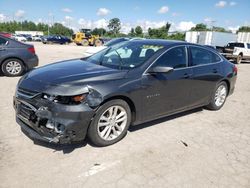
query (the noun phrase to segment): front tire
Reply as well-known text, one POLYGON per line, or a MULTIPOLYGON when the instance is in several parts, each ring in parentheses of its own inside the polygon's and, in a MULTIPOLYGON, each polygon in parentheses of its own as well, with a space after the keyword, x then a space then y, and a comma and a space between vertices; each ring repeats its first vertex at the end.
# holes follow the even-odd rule
POLYGON ((97 111, 95 116, 92 121, 88 130, 88 137, 93 144, 97 146, 106 146, 111 145, 121 140, 126 134, 129 126, 131 122, 131 111, 129 106, 126 102, 122 100, 117 99, 115 100, 109 101, 101 106, 97 111))
POLYGON ((2 68, 2 72, 3 72, 5 76, 12 77, 17 76, 21 76, 25 70, 25 68, 21 60, 13 58, 9 59, 8 59, 4 61, 1 68, 2 68))
POLYGON ((225 102, 228 94, 228 87, 226 83, 226 82, 222 81, 224 82, 220 82, 217 86, 210 102, 207 106, 208 109, 213 110, 217 110, 221 109, 225 102))

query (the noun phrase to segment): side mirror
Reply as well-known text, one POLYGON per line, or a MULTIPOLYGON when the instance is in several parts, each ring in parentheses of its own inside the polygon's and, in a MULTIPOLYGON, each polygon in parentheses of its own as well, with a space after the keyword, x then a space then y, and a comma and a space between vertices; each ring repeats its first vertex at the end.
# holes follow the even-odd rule
POLYGON ((174 69, 171 67, 157 66, 156 67, 150 68, 148 72, 148 73, 152 74, 159 73, 168 73, 173 72, 174 69))

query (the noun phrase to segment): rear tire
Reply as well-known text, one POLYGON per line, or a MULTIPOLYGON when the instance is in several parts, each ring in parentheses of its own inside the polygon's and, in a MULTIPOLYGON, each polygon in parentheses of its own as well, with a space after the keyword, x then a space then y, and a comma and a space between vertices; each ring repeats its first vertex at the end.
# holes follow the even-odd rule
POLYGON ((95 46, 102 46, 103 44, 101 40, 97 39, 96 39, 94 43, 95 46))
POLYGON ((126 102, 122 100, 116 99, 117 100, 113 100, 109 101, 101 106, 97 111, 95 116, 92 121, 88 130, 87 136, 93 144, 97 146, 102 146, 100 147, 111 145, 119 141, 127 134, 127 130, 131 122, 131 111, 129 106, 126 102))
POLYGON ((81 43, 83 47, 84 46, 89 46, 89 41, 87 39, 83 39, 81 43))
POLYGON ((1 67, 2 71, 4 74, 4 75, 9 77, 20 76, 24 73, 25 69, 25 68, 22 61, 18 59, 14 58, 10 58, 12 59, 8 59, 4 61, 1 67))
POLYGON ((241 63, 242 59, 242 54, 239 54, 236 59, 236 63, 239 64, 241 63))
POLYGON ((216 88, 213 95, 211 100, 210 102, 206 107, 211 110, 217 110, 221 109, 225 102, 228 94, 228 87, 226 83, 226 82, 223 81, 219 83, 216 88))

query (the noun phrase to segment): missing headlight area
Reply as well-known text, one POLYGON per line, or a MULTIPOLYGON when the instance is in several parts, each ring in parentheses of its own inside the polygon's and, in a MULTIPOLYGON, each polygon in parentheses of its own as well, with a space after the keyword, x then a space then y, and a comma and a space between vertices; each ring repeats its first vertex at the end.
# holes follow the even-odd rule
POLYGON ((53 102, 61 104, 72 105, 77 105, 82 103, 86 104, 91 107, 94 108, 98 106, 103 102, 103 98, 101 94, 96 90, 89 86, 86 86, 81 90, 85 92, 84 93, 78 94, 69 95, 65 95, 61 94, 62 95, 49 94, 45 94, 47 93, 42 94, 42 98, 47 100, 53 102))

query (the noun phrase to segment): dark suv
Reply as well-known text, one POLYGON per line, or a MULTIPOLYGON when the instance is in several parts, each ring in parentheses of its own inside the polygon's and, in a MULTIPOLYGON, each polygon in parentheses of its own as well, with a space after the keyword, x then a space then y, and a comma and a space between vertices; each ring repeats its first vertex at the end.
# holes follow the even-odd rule
POLYGON ((38 65, 38 58, 35 52, 34 46, 29 44, 25 44, 9 38, 2 36, 0 36, 0 63, 1 71, 7 76, 19 76, 23 74, 24 72, 29 70, 38 65))

